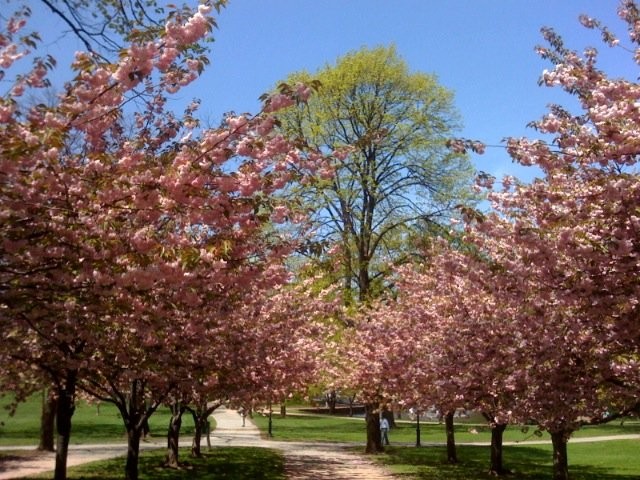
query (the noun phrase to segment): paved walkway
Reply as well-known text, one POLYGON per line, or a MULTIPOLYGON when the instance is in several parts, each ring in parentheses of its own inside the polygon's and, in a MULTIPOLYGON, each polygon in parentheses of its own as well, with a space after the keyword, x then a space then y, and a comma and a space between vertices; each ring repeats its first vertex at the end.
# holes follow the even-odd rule
POLYGON ((235 411, 219 408, 214 414, 217 425, 212 434, 212 445, 255 446, 276 449, 283 452, 285 459, 285 471, 289 480, 355 480, 359 479, 374 480, 387 480, 392 477, 391 473, 365 456, 354 453, 346 449, 354 445, 347 444, 300 442, 286 442, 261 438, 258 428, 247 418, 246 426, 242 427, 242 419, 235 411))
MULTIPOLYGON (((235 411, 222 407, 213 412, 217 426, 211 435, 211 446, 255 446, 279 450, 284 454, 286 475, 289 480, 387 480, 392 477, 391 473, 364 456, 348 451, 347 444, 328 444, 305 442, 285 442, 261 438, 258 428, 247 418, 243 428, 241 416, 235 411)), ((53 470, 55 461, 53 453, 36 453, 26 457, 17 456, 0 464, 0 480, 18 479, 26 476, 53 470)), ((101 444, 99 445, 70 445, 68 465, 71 466, 98 460, 126 455, 126 444, 101 444)), ((141 443, 141 449, 164 448, 167 440, 159 437, 152 442, 141 443)), ((4 447, 5 450, 28 450, 33 451, 33 447, 4 447)), ((181 446, 191 446, 191 438, 186 438, 181 441, 181 446)), ((206 449, 206 442, 203 438, 202 445, 206 449)))

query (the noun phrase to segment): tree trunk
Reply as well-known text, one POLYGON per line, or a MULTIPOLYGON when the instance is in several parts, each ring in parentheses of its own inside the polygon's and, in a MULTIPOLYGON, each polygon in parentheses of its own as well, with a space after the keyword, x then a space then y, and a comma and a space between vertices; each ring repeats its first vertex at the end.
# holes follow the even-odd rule
POLYGON ((383 448, 380 428, 380 424, 378 410, 378 404, 367 403, 365 406, 365 412, 366 428, 367 440, 365 452, 368 453, 380 453, 384 451, 384 446, 383 448))
POLYGON ((145 387, 143 381, 137 380, 133 380, 131 384, 131 389, 128 398, 128 406, 117 404, 123 417, 127 431, 128 441, 128 447, 125 468, 125 480, 138 480, 139 472, 138 473, 140 443, 143 433, 144 425, 148 418, 155 409, 155 407, 147 409, 145 405, 144 392, 145 387))
POLYGON ((452 464, 458 463, 455 441, 454 424, 454 411, 446 413, 445 418, 446 441, 447 445, 447 461, 452 464))
POLYGON ((125 480, 138 480, 138 474, 139 452, 140 442, 142 435, 142 428, 132 428, 127 430, 128 440, 128 446, 125 470, 125 480))
POLYGON ((201 437, 204 431, 206 435, 208 448, 211 448, 210 437, 210 425, 209 416, 222 404, 219 402, 215 402, 208 405, 206 402, 202 402, 197 404, 195 409, 189 409, 192 415, 195 427, 195 433, 192 441, 191 456, 198 458, 202 456, 201 449, 201 437))
POLYGON ((567 448, 567 443, 571 432, 564 430, 560 430, 558 431, 550 432, 553 448, 553 480, 569 480, 567 448))
POLYGON ((359 299, 360 303, 365 302, 369 299, 370 289, 369 263, 363 253, 359 253, 359 266, 358 271, 359 299))
POLYGON ((335 390, 332 390, 326 394, 325 395, 325 399, 327 406, 329 409, 329 414, 333 415, 336 412, 337 394, 335 390))
POLYGON ((202 457, 201 448, 201 438, 203 431, 208 434, 208 428, 204 425, 202 420, 198 414, 197 410, 191 410, 192 417, 194 422, 194 435, 192 440, 191 451, 191 457, 198 458, 202 457))
POLYGON ((55 395, 53 395, 51 391, 45 388, 43 389, 41 421, 40 438, 38 450, 51 452, 55 451, 55 413, 57 406, 55 395))
POLYGON ((182 416, 186 408, 179 402, 173 402, 170 408, 171 414, 167 436, 167 450, 165 460, 165 466, 171 468, 179 468, 179 441, 182 416))
POLYGON ((356 396, 356 394, 349 396, 349 417, 353 417, 354 413, 353 409, 356 396))
POLYGON ((56 425, 57 432, 54 480, 66 480, 68 449, 71 431, 71 421, 75 408, 75 393, 77 378, 77 371, 67 371, 65 381, 57 386, 56 425))
POLYGON ((503 434, 506 428, 507 424, 494 424, 491 430, 491 444, 490 467, 489 473, 492 475, 503 475, 509 473, 509 471, 503 468, 503 434))
MULTIPOLYGON (((148 420, 149 420, 147 416, 145 414, 145 416, 142 423, 142 439, 146 441, 149 436, 151 436, 150 431, 150 426, 148 420)), ((145 411, 146 409, 146 403, 145 405, 145 411)))

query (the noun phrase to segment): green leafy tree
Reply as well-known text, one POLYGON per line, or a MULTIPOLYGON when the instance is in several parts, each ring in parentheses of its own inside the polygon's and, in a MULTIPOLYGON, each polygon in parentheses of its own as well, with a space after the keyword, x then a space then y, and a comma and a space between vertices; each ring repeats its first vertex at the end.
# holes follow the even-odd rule
POLYGON ((317 226, 316 245, 336 245, 330 253, 339 266, 333 271, 343 279, 347 302, 370 299, 382 284, 390 263, 401 263, 408 257, 407 242, 414 237, 416 229, 424 229, 426 224, 440 223, 453 215, 455 205, 470 200, 469 186, 473 171, 466 155, 447 148, 448 141, 459 124, 452 93, 438 83, 434 75, 410 72, 406 62, 399 57, 394 47, 379 47, 351 52, 313 74, 304 71, 291 74, 282 85, 310 84, 315 81, 319 91, 306 101, 280 115, 281 127, 289 137, 295 136, 315 150, 339 152, 333 175, 327 175, 326 180, 299 187, 290 194, 308 207, 317 226))
MULTIPOLYGON (((336 161, 322 180, 300 185, 287 193, 311 213, 317 233, 306 252, 319 256, 318 269, 334 280, 343 280, 345 303, 352 306, 373 299, 385 285, 390 267, 407 261, 415 249, 412 243, 456 214, 456 206, 470 201, 473 170, 462 149, 450 148, 454 131, 459 127, 459 119, 453 104, 453 94, 438 83, 434 75, 412 72, 393 47, 379 47, 351 52, 313 74, 304 71, 293 73, 278 88, 302 93, 300 85, 313 85, 319 90, 309 100, 279 114, 280 126, 288 138, 296 137, 311 150, 333 153, 336 161)), ((379 401, 367 401, 367 452, 382 451, 378 419, 379 401)))

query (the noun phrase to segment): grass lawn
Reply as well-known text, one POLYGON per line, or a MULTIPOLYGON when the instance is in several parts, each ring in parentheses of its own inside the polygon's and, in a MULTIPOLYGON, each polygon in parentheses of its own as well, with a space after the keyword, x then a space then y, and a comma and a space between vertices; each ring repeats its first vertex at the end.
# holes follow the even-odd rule
MULTIPOLYGON (((386 453, 375 457, 377 461, 386 465, 394 472, 411 478, 429 480, 487 480, 497 478, 488 474, 489 458, 489 451, 487 447, 470 446, 458 446, 457 452, 459 463, 455 465, 446 464, 446 447, 388 447, 386 453)), ((640 458, 637 454, 638 446, 636 441, 613 441, 604 443, 570 444, 568 448, 569 467, 572 480, 637 480, 640 476, 640 458)), ((550 445, 542 445, 528 446, 504 446, 504 466, 514 473, 504 478, 522 480, 547 480, 551 478, 552 466, 552 451, 550 445)))
MULTIPOLYGON (((119 412, 114 405, 106 403, 97 404, 80 401, 72 418, 72 425, 71 444, 126 442, 126 434, 123 422, 119 412)), ((20 404, 14 416, 9 416, 5 408, 0 409, 0 446, 7 445, 38 445, 42 397, 37 393, 25 402, 20 404)), ((164 437, 167 431, 170 415, 168 408, 160 407, 152 416, 149 422, 152 437, 164 437)), ((181 434, 187 437, 193 434, 193 421, 191 415, 187 413, 183 416, 181 434)), ((5 397, 0 399, 0 407, 8 404, 10 400, 5 397)))
MULTIPOLYGON (((296 441, 302 440, 326 442, 349 442, 366 443, 364 419, 356 417, 352 418, 323 415, 296 415, 292 413, 283 418, 276 414, 272 415, 272 430, 275 440, 296 441)), ((626 434, 640 434, 640 422, 636 420, 628 420, 621 425, 619 421, 604 425, 585 427, 574 434, 576 438, 581 437, 626 434)), ((490 429, 486 424, 457 422, 455 426, 457 443, 482 442, 490 442, 490 429)), ((397 421, 397 427, 390 431, 390 442, 395 443, 416 445, 416 422, 397 421)), ((422 445, 442 443, 446 442, 444 424, 432 422, 426 423, 420 422, 420 436, 422 445)), ((504 442, 520 442, 531 440, 549 439, 548 434, 544 433, 540 436, 535 435, 536 427, 526 427, 510 426, 504 433, 504 442)), ((254 421, 263 432, 267 431, 268 417, 254 414, 254 421)))
MULTIPOLYGON (((143 452, 140 457, 139 470, 139 480, 191 480, 205 478, 213 478, 243 480, 284 480, 284 461, 281 454, 270 449, 247 447, 218 447, 208 451, 204 451, 201 459, 189 458, 189 449, 181 449, 180 455, 182 465, 180 469, 167 469, 162 466, 165 453, 164 449, 143 452)), ((68 469, 68 480, 121 480, 124 475, 124 457, 109 460, 90 463, 68 469)), ((51 478, 51 473, 28 477, 22 480, 31 480, 47 478, 51 478)))
MULTIPOLYGON (((416 438, 415 423, 399 422, 398 427, 390 431, 391 447, 387 447, 385 454, 373 457, 378 461, 385 464, 394 472, 410 478, 434 480, 488 480, 494 478, 487 473, 489 464, 489 448, 485 446, 458 445, 459 465, 446 464, 446 452, 443 446, 428 446, 435 443, 441 444, 445 442, 444 425, 435 423, 421 423, 421 448, 414 448, 416 438)), ((640 457, 638 453, 638 440, 622 440, 618 441, 568 444, 568 454, 572 480, 638 480, 640 476, 640 457)), ((366 441, 364 419, 326 416, 298 416, 290 413, 285 419, 274 413, 272 420, 273 439, 295 441, 356 442, 363 445, 366 441)), ((504 466, 515 473, 507 479, 530 480, 547 480, 551 478, 552 464, 552 445, 520 445, 504 447, 504 466)), ((616 422, 606 425, 586 427, 574 436, 579 437, 640 433, 640 423, 636 420, 623 422, 616 422)), ((486 425, 470 423, 457 423, 456 428, 456 439, 457 443, 490 441, 490 430, 486 425)), ((541 437, 534 435, 535 428, 523 429, 515 426, 505 431, 505 441, 516 441, 548 439, 546 433, 541 437)), ((253 419, 264 434, 267 430, 268 417, 257 415, 253 419)), ((363 447, 357 446, 355 451, 363 451, 363 447)))
MULTIPOLYGON (((489 449, 485 446, 459 445, 466 442, 490 442, 490 429, 473 418, 456 423, 459 465, 446 464, 444 447, 439 445, 445 442, 444 425, 432 422, 421 424, 421 448, 413 447, 416 437, 415 422, 401 421, 390 433, 391 445, 384 454, 374 457, 377 461, 387 464, 393 471, 409 478, 436 480, 488 480, 489 449)), ((246 448, 216 448, 206 453, 204 459, 191 459, 187 452, 182 453, 184 468, 176 471, 162 468, 164 449, 142 453, 140 466, 141 479, 231 478, 236 479, 283 479, 283 460, 279 454, 268 449, 246 448)), ((568 452, 572 480, 640 480, 640 457, 638 453, 639 440, 617 440, 597 443, 569 443, 568 452)), ((291 411, 284 419, 274 413, 272 428, 275 440, 354 443, 354 448, 361 452, 366 439, 364 419, 321 415, 297 415, 291 411)), ((118 411, 111 404, 89 404, 80 402, 73 418, 72 443, 125 442, 124 428, 118 411)), ((539 480, 551 478, 551 446, 524 444, 504 447, 504 465, 515 473, 508 479, 539 480)), ((38 441, 41 398, 36 395, 20 406, 15 416, 9 417, 6 412, 0 412, 0 445, 35 445, 38 441)), ((120 458, 71 468, 70 479, 119 479, 123 476, 124 460, 120 458)), ((637 419, 580 429, 574 436, 579 437, 624 434, 640 434, 640 423, 637 419)), ((161 409, 152 416, 150 423, 152 435, 158 439, 165 436, 169 418, 168 409, 161 409)), ((513 425, 505 433, 505 441, 538 440, 534 426, 524 430, 513 425)), ((183 419, 182 435, 186 437, 193 434, 192 416, 186 414, 183 419)), ((268 417, 256 414, 253 419, 265 435, 268 427, 268 417)))

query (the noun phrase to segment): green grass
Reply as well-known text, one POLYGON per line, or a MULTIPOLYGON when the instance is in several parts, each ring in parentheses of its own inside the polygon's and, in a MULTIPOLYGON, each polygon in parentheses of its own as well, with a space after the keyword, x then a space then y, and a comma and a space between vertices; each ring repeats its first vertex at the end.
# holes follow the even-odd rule
MULTIPOLYGON (((487 447, 470 446, 458 446, 457 451, 459 463, 452 466, 446 462, 446 447, 391 447, 387 448, 385 454, 374 457, 377 461, 386 465, 395 473, 413 479, 436 480, 487 480, 496 478, 488 474, 489 458, 489 451, 487 447)), ((637 480, 640 476, 640 458, 637 454, 637 441, 613 441, 604 443, 570 444, 568 450, 571 480, 637 480)), ((513 472, 507 479, 530 480, 547 480, 551 478, 552 466, 551 445, 520 446, 504 446, 504 466, 513 472)))
MULTIPOLYGON (((428 446, 445 442, 444 425, 436 423, 421 423, 421 448, 414 448, 416 438, 415 423, 398 422, 398 427, 391 430, 390 435, 392 446, 387 448, 385 454, 373 457, 378 461, 385 464, 402 477, 430 480, 488 480, 494 478, 488 474, 489 460, 489 450, 487 446, 458 445, 459 465, 448 465, 444 446, 428 446)), ((568 447, 570 470, 573 480, 637 480, 640 476, 640 458, 637 454, 637 439, 593 443, 570 443, 568 447)), ((352 442, 360 444, 355 450, 361 453, 366 439, 364 419, 324 416, 298 416, 290 413, 285 419, 274 414, 272 418, 272 429, 275 440, 297 441, 352 442)), ((552 445, 519 445, 504 447, 504 466, 515 473, 507 479, 530 480, 547 480, 551 477, 552 465, 552 445)), ((580 437, 640 433, 640 423, 635 420, 585 428, 574 435, 580 437)), ((456 441, 460 444, 466 442, 490 442, 490 429, 486 425, 470 423, 457 423, 456 428, 456 441), (470 433, 471 428, 478 433, 470 433)), ((524 432, 520 427, 512 426, 505 433, 505 441, 540 440, 533 433, 536 428, 530 427, 524 432)), ((268 418, 257 414, 253 419, 265 435, 267 431, 268 418)), ((545 433, 541 438, 549 439, 545 433)))
MULTIPOLYGON (((284 480, 284 461, 281 454, 269 449, 249 447, 217 447, 209 451, 203 452, 203 457, 198 459, 189 457, 189 449, 180 449, 181 469, 170 469, 163 467, 164 455, 164 449, 143 452, 140 457, 139 470, 139 480, 190 480, 204 478, 244 480, 284 480)), ((68 480, 121 480, 124 475, 124 458, 118 458, 109 460, 90 463, 68 469, 68 480)), ((28 477, 22 480, 31 480, 47 478, 51 478, 51 473, 28 477)))
MULTIPOLYGON (((365 437, 365 425, 363 420, 328 416, 300 416, 289 414, 284 418, 273 413, 272 420, 272 431, 275 439, 285 441, 309 441, 332 442, 362 442, 365 437)), ((254 413, 253 420, 265 435, 268 428, 268 417, 254 413)))
MULTIPOLYGON (((338 417, 323 415, 300 415, 290 414, 283 418, 276 414, 272 415, 272 431, 275 439, 287 441, 353 442, 365 443, 365 421, 361 418, 338 417)), ((619 422, 603 425, 585 427, 577 432, 574 437, 580 437, 625 434, 640 434, 640 421, 626 421, 622 426, 619 422)), ((484 442, 490 442, 490 429, 486 424, 464 423, 455 423, 456 443, 484 442)), ((389 435, 391 443, 409 444, 414 445, 416 440, 416 422, 397 421, 397 427, 392 429, 389 435)), ((540 437, 534 434, 536 427, 510 426, 504 433, 504 442, 521 442, 529 440, 549 439, 548 434, 544 433, 540 437)), ((428 423, 421 422, 420 427, 421 444, 434 444, 446 442, 444 425, 432 422, 428 423)), ((267 432, 268 417, 255 414, 254 421, 263 432, 267 432)))
MULTIPOLYGON (((466 442, 490 442, 490 429, 476 418, 456 422, 456 438, 460 463, 456 465, 448 465, 445 461, 444 447, 427 445, 445 443, 444 425, 432 422, 421 424, 422 449, 413 447, 416 437, 415 422, 400 421, 390 434, 391 445, 385 454, 374 457, 402 476, 420 479, 441 480, 487 480, 491 477, 487 475, 489 451, 487 446, 459 445, 466 442)), ((283 479, 282 458, 270 450, 237 448, 216 448, 206 453, 203 460, 191 459, 186 451, 181 458, 185 463, 184 468, 178 471, 161 468, 165 450, 142 453, 140 467, 141 479, 245 478, 283 479)), ((640 458, 637 454, 637 440, 620 441, 601 443, 570 443, 568 452, 572 480, 628 480, 640 478, 640 458)), ((366 440, 364 419, 318 415, 297 415, 290 410, 286 418, 273 414, 273 433, 276 440, 293 441, 352 442, 360 452, 366 440)), ((121 418, 114 406, 107 404, 96 405, 80 402, 73 419, 72 443, 119 442, 126 441, 121 418)), ((520 445, 505 447, 504 458, 505 467, 515 472, 509 479, 535 480, 551 478, 551 445, 520 445)), ((36 445, 39 433, 40 397, 35 396, 19 406, 16 416, 10 417, 4 412, 0 412, 0 445, 36 445)), ((71 469, 71 479, 121 479, 125 461, 121 458, 87 465, 71 469)), ((586 427, 575 433, 575 437, 627 434, 640 434, 640 422, 629 420, 623 423, 617 422, 599 426, 586 427)), ((152 435, 158 439, 165 436, 169 418, 168 409, 161 409, 152 416, 150 423, 152 435)), ((532 427, 525 431, 513 425, 505 433, 505 441, 539 440, 532 427)), ((193 427, 191 416, 187 414, 183 418, 182 436, 192 435, 193 427)), ((254 419, 265 435, 269 418, 255 414, 254 419)))
MULTIPOLYGON (((71 444, 126 442, 126 431, 120 414, 115 406, 108 403, 92 404, 80 400, 72 419, 72 425, 71 444)), ((41 395, 34 395, 25 402, 20 404, 14 416, 10 416, 5 408, 0 409, 0 446, 13 445, 37 445, 39 437, 41 406, 41 395)), ((168 408, 161 407, 151 416, 149 423, 152 437, 164 437, 167 431, 170 415, 168 408)), ((182 421, 181 435, 188 436, 192 435, 194 430, 192 416, 186 412, 182 421)), ((6 398, 0 398, 0 406, 7 405, 10 400, 6 398)))

